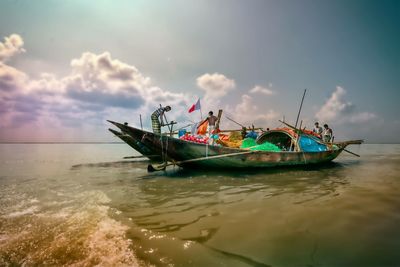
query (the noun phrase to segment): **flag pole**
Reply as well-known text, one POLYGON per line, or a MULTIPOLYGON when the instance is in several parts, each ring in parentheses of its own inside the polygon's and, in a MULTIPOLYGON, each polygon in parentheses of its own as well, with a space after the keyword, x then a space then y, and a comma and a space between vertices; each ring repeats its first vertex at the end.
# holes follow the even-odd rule
POLYGON ((200 99, 199 97, 198 102, 200 106, 200 109, 201 121, 203 120, 202 117, 202 111, 201 106, 200 99))

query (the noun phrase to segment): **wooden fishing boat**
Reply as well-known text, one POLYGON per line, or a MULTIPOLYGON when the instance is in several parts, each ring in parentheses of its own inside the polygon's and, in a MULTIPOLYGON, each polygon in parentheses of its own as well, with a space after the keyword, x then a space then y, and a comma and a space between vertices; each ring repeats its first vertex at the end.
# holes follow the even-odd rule
POLYGON ((278 146, 282 151, 261 151, 204 144, 197 143, 181 140, 165 134, 159 135, 133 127, 115 122, 109 121, 119 128, 121 132, 129 136, 128 143, 132 147, 144 155, 157 155, 160 157, 156 160, 162 159, 164 163, 156 167, 149 167, 149 171, 164 168, 169 165, 177 165, 181 167, 212 168, 260 168, 282 166, 288 166, 318 164, 325 163, 333 160, 350 144, 361 144, 363 140, 356 140, 336 143, 326 144, 314 137, 289 128, 285 128, 268 131, 259 136, 256 140, 258 144, 269 142, 278 146))
MULTIPOLYGON (((149 147, 145 145, 141 142, 141 137, 137 135, 138 136, 133 136, 127 132, 123 130, 126 125, 118 123, 111 121, 109 121, 121 129, 121 132, 109 128, 108 130, 114 134, 116 136, 126 143, 145 157, 146 157, 152 161, 156 162, 160 162, 162 161, 161 154, 157 151, 151 147, 149 147)), ((132 127, 127 126, 127 129, 132 127)))

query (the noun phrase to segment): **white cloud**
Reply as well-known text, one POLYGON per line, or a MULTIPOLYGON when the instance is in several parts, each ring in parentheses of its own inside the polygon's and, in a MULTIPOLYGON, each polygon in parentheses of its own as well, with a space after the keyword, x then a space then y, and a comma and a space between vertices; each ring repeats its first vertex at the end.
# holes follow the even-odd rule
POLYGON ((249 91, 250 93, 254 94, 259 93, 267 95, 271 95, 275 94, 275 92, 269 88, 262 87, 262 86, 257 85, 249 91))
POLYGON ((116 59, 112 59, 109 52, 105 52, 99 55, 89 52, 84 52, 80 58, 71 60, 71 65, 73 73, 81 75, 86 80, 90 80, 94 79, 105 80, 116 83, 122 83, 126 81, 130 81, 134 87, 142 89, 150 84, 150 77, 145 77, 140 73, 136 67, 127 64, 120 61, 116 59))
POLYGON ((139 109, 142 106, 148 107, 149 111, 158 107, 160 104, 177 106, 185 104, 188 98, 185 94, 172 92, 153 85, 150 78, 145 76, 135 67, 112 58, 109 52, 98 55, 89 52, 85 52, 79 59, 75 59, 71 61, 72 70, 72 74, 64 79, 66 87, 66 93, 71 97, 81 101, 123 108, 139 109))
POLYGON ((23 47, 24 43, 22 39, 19 35, 15 34, 13 34, 8 37, 4 37, 4 42, 0 42, 0 62, 4 62, 16 54, 17 54, 25 52, 25 51, 23 47))
MULTIPOLYGON (((0 139, 16 140, 15 138, 34 140, 35 134, 50 139, 73 138, 87 134, 87 141, 96 136, 109 136, 104 124, 106 119, 123 120, 130 121, 133 117, 136 122, 136 114, 149 114, 161 104, 173 106, 170 119, 176 120, 175 116, 183 117, 189 104, 188 95, 172 92, 153 85, 149 77, 145 77, 136 67, 115 59, 107 52, 98 55, 90 52, 84 52, 81 57, 71 60, 71 74, 59 78, 50 73, 42 73, 39 78, 32 78, 23 71, 0 62, 0 124, 1 132, 0 139), (16 128, 23 129, 18 135, 14 134, 16 128)), ((7 59, 23 50, 23 38, 9 37, 2 46, 2 58, 7 59)), ((150 122, 144 121, 145 126, 150 122)))
MULTIPOLYGON (((254 102, 253 98, 247 94, 241 95, 241 102, 237 104, 234 108, 227 106, 225 109, 228 116, 230 116, 236 121, 246 126, 253 124, 257 127, 270 127, 280 115, 279 113, 271 109, 267 110, 261 110, 254 102)), ((238 127, 230 123, 226 123, 231 127, 238 127)))
POLYGON ((234 89, 236 85, 234 80, 228 78, 222 74, 217 73, 211 74, 207 73, 197 78, 197 86, 203 90, 205 91, 205 96, 204 98, 206 101, 213 100, 217 99, 227 94, 229 91, 234 89))
POLYGON ((354 123, 361 123, 370 121, 377 118, 377 115, 373 113, 367 112, 362 112, 360 113, 356 113, 349 117, 349 122, 354 123))
POLYGON ((374 114, 369 112, 357 112, 355 105, 345 99, 346 92, 344 88, 337 86, 335 91, 333 92, 331 96, 319 110, 315 116, 319 121, 327 122, 342 123, 360 123, 369 121, 378 117, 374 114))
POLYGON ((316 114, 316 116, 319 120, 324 121, 331 121, 336 119, 340 116, 342 115, 349 114, 351 110, 352 110, 354 106, 351 102, 347 102, 344 100, 344 96, 346 92, 342 87, 338 86, 337 86, 335 91, 333 92, 331 96, 316 114))
POLYGON ((98 55, 88 52, 84 52, 79 59, 72 59, 71 64, 72 70, 71 74, 63 79, 66 94, 71 98, 83 102, 91 103, 105 106, 103 107, 111 106, 127 108, 136 108, 142 105, 145 101, 143 95, 144 90, 149 86, 150 79, 144 76, 134 67, 117 60, 113 60, 108 52, 98 55))
POLYGON ((25 86, 28 79, 28 76, 24 73, 12 67, 0 62, 0 94, 3 95, 8 94, 12 94, 16 89, 26 90, 25 86))

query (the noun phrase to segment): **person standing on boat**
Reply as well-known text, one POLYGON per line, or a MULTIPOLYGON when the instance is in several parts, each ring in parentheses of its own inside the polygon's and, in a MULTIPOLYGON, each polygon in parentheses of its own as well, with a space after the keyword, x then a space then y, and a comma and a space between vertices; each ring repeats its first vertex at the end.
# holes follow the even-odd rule
POLYGON ((169 106, 165 106, 167 107, 161 107, 152 113, 151 118, 152 123, 153 133, 160 134, 161 134, 161 126, 164 126, 163 117, 165 112, 167 112, 171 110, 171 107, 169 106))
POLYGON ((213 115, 213 111, 210 111, 208 114, 209 116, 199 124, 198 128, 203 124, 208 121, 208 135, 212 134, 215 129, 216 124, 219 118, 213 115))
POLYGON ((324 128, 322 133, 323 141, 327 143, 331 141, 333 134, 333 132, 331 128, 326 124, 324 124, 324 128))
POLYGON ((317 122, 315 122, 315 127, 313 128, 313 132, 319 135, 320 136, 321 136, 323 132, 323 128, 319 126, 319 123, 317 122))

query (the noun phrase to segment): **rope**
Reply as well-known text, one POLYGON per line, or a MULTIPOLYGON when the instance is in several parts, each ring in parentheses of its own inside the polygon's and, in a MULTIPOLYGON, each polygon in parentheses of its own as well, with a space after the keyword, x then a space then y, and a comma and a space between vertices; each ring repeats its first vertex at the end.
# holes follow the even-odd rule
POLYGON ((305 165, 307 162, 304 151, 302 151, 303 158, 304 160, 305 165))
POLYGON ((161 152, 162 158, 165 164, 167 162, 167 158, 168 144, 168 138, 166 135, 164 139, 162 135, 160 135, 161 150, 162 150, 161 152), (164 144, 163 138, 164 140, 165 138, 165 145, 164 144), (164 147, 165 147, 165 151, 164 152, 164 147))
POLYGON ((168 138, 166 135, 165 141, 166 139, 165 153, 165 157, 164 161, 167 162, 167 158, 168 146, 168 138))
POLYGON ((165 159, 163 146, 162 135, 160 135, 160 139, 159 140, 161 144, 161 157, 165 163, 165 159))

